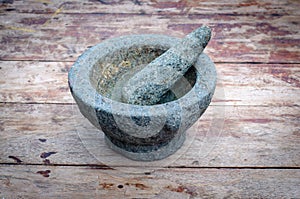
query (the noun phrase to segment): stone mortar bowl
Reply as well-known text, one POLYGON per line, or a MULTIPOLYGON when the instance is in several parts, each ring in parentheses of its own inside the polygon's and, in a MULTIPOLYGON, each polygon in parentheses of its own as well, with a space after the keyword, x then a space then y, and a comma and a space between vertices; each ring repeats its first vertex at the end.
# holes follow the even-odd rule
POLYGON ((207 108, 210 102, 216 86, 216 72, 214 64, 206 54, 202 53, 195 64, 188 71, 170 90, 161 100, 158 104, 149 106, 142 106, 129 104, 122 101, 121 89, 124 84, 134 73, 138 71, 179 41, 179 39, 161 35, 131 35, 107 40, 89 49, 81 55, 74 64, 69 72, 69 86, 72 94, 82 114, 95 126, 105 133, 105 142, 114 150, 133 160, 150 161, 162 159, 176 152, 182 145, 185 139, 185 131, 194 124, 207 108))

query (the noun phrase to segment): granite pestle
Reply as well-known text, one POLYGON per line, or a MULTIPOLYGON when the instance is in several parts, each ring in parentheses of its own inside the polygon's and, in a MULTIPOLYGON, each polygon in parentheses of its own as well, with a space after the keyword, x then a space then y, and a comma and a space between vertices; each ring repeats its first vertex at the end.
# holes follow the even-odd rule
POLYGON ((160 56, 155 59, 132 77, 128 81, 125 85, 122 90, 122 95, 123 101, 130 104, 141 105, 153 105, 158 103, 161 99, 164 94, 169 91, 173 84, 183 76, 190 67, 194 65, 200 55, 208 43, 211 36, 211 32, 210 28, 206 26, 203 26, 190 33, 178 43, 176 44, 160 56))

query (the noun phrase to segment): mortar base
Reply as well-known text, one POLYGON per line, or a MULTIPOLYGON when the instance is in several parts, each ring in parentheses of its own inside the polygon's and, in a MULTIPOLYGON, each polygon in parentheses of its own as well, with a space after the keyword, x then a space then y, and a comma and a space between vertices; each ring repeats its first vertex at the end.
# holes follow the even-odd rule
POLYGON ((186 137, 186 133, 184 132, 180 133, 169 142, 168 144, 161 147, 156 150, 151 151, 147 152, 132 152, 119 147, 111 142, 109 138, 105 136, 105 141, 110 148, 118 153, 119 153, 130 159, 138 161, 153 161, 163 159, 173 154, 182 146, 184 142, 186 137))

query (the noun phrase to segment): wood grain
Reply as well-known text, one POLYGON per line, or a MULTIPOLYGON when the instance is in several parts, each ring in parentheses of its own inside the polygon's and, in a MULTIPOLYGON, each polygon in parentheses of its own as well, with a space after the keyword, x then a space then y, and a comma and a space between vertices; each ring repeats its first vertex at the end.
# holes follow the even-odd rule
POLYGON ((204 198, 296 198, 300 197, 299 186, 300 180, 300 171, 291 169, 287 170, 278 169, 270 170, 263 170, 259 169, 255 170, 225 169, 158 169, 154 173, 149 175, 141 174, 128 174, 112 170, 100 170, 96 168, 86 167, 33 166, 6 166, 2 165, 0 177, 0 196, 4 198, 40 198, 41 194, 45 198, 150 198, 171 199, 204 198), (49 177, 44 177, 38 172, 50 170, 49 177))
MULTIPOLYGON (((200 167, 202 166, 223 167, 245 166, 262 167, 272 166, 287 167, 300 166, 299 154, 300 128, 300 112, 299 106, 288 107, 284 106, 280 107, 228 106, 229 107, 210 106, 201 119, 189 130, 186 143, 181 151, 170 159, 160 163, 169 166, 200 167)), ((121 156, 111 151, 103 141, 103 134, 92 126, 78 111, 76 105, 44 104, 2 104, 0 112, 1 129, 0 152, 0 163, 15 163, 7 156, 13 156, 17 157, 26 164, 43 164, 43 159, 39 156, 44 152, 58 152, 49 158, 53 164, 109 164, 109 166, 130 166, 131 162, 120 160, 121 156), (42 142, 38 139, 46 139, 46 142, 42 142)))
POLYGON ((59 13, 101 13, 112 14, 117 13, 140 14, 167 14, 172 15, 176 14, 180 15, 191 14, 208 14, 212 13, 217 14, 246 14, 250 13, 255 14, 299 14, 299 2, 291 0, 277 1, 272 0, 252 1, 243 1, 227 0, 227 2, 215 0, 210 1, 186 0, 128 0, 95 0, 85 1, 75 0, 71 1, 51 0, 38 0, 34 1, 25 1, 27 2, 15 1, 9 5, 9 3, 0 5, 0 12, 26 13, 47 14, 53 14, 59 9, 59 13))
MULTIPOLYGON (((213 99, 213 105, 243 105, 270 106, 274 105, 279 106, 286 105, 288 106, 299 105, 300 101, 300 64, 258 64, 254 65, 250 64, 216 64, 218 75, 218 81, 217 90, 213 99)), ((0 82, 0 102, 38 103, 75 103, 68 88, 67 77, 67 72, 73 63, 71 62, 49 62, 27 61, 0 61, 0 73, 4 78, 0 82)))
POLYGON ((300 198, 299 186, 300 182, 300 161, 299 157, 300 127, 300 52, 299 48, 300 38, 299 20, 300 16, 300 1, 295 0, 229 1, 167 0, 103 0, 75 1, 45 0, 23 1, 5 0, 0 2, 0 170, 0 198, 175 198, 300 198), (213 37, 207 48, 206 52, 216 64, 218 75, 217 91, 209 108, 201 118, 187 133, 187 140, 179 152, 161 161, 146 163, 130 161, 109 149, 103 141, 103 134, 92 126, 79 112, 69 92, 67 81, 67 72, 78 56, 91 46, 110 38, 131 34, 163 34, 176 37, 182 37, 202 24, 206 24, 213 28, 213 37))
POLYGON ((213 36, 205 51, 208 53, 215 62, 249 62, 280 63, 299 63, 299 15, 274 15, 270 14, 258 15, 254 14, 246 15, 213 14, 193 15, 147 15, 125 14, 58 14, 54 17, 44 14, 30 14, 24 13, 16 15, 14 13, 6 12, 2 14, 0 45, 0 60, 30 60, 73 61, 86 49, 106 39, 131 34, 165 34, 170 36, 181 37, 205 23, 212 28, 213 36))

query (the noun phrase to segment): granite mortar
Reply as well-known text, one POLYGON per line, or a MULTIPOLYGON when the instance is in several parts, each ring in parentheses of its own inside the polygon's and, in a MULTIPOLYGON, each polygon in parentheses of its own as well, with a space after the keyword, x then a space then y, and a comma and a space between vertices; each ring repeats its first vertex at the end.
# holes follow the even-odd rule
POLYGON ((106 143, 114 150, 133 160, 148 161, 152 161, 162 159, 176 152, 182 145, 185 139, 185 131, 196 122, 206 109, 210 102, 216 86, 216 72, 214 64, 206 54, 202 53, 197 59, 196 63, 187 71, 183 77, 176 82, 157 104, 148 106, 129 104, 123 101, 121 91, 125 83, 135 74, 148 64, 154 59, 162 54, 170 48, 180 42, 180 39, 175 38, 162 35, 131 35, 107 40, 85 51, 76 61, 69 72, 69 86, 72 94, 82 114, 96 127, 105 133, 106 143))

